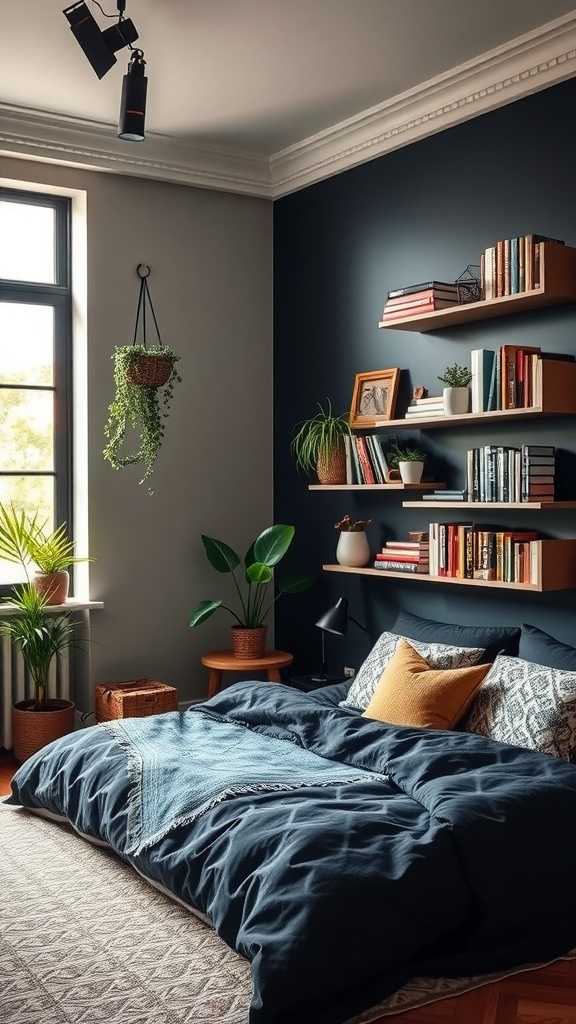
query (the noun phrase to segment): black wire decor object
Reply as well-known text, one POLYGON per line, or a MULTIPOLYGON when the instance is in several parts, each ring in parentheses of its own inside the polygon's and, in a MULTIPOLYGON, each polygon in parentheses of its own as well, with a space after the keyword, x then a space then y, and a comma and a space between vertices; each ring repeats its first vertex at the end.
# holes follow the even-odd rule
POLYGON ((131 383, 139 386, 158 388, 166 384, 172 374, 174 362, 173 356, 168 352, 163 344, 153 303, 148 282, 151 271, 150 265, 139 263, 136 271, 140 281, 140 285, 132 346, 136 346, 140 326, 142 337, 142 347, 145 351, 132 361, 127 371, 127 376, 131 383), (151 314, 157 338, 157 343, 154 348, 148 350, 147 329, 147 304, 151 314))
POLYGON ((479 301, 483 299, 481 280, 481 266, 469 264, 462 273, 455 281, 457 289, 458 303, 467 303, 479 301))

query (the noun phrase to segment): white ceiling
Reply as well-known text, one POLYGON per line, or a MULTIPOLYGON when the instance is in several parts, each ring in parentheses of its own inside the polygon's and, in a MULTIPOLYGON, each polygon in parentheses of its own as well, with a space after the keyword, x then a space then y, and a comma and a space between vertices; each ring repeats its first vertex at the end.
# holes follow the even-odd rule
MULTIPOLYGON (((149 68, 148 128, 194 143, 237 147, 244 151, 268 155, 409 88, 573 9, 573 0, 245 0, 128 0, 128 13, 138 25, 149 68)), ((71 33, 61 10, 67 0, 3 0, 0 25, 0 102, 115 123, 126 56, 119 55, 119 64, 99 83, 71 33)), ((115 11, 115 0, 102 0, 105 9, 115 11)), ((95 5, 88 3, 103 24, 95 5)))

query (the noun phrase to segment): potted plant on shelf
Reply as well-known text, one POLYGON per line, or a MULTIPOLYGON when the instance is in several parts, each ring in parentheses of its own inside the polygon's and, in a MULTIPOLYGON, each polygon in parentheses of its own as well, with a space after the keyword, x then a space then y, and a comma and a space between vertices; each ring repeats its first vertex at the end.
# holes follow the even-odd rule
POLYGON ((443 393, 445 415, 460 415, 468 412, 470 405, 470 385, 472 378, 472 374, 469 368, 455 363, 448 366, 444 372, 438 379, 444 386, 443 393))
POLYGON ((236 551, 222 541, 203 535, 202 540, 208 560, 216 571, 231 575, 239 601, 238 611, 226 606, 221 599, 201 601, 192 611, 189 626, 195 629, 221 608, 231 614, 236 623, 231 628, 232 649, 235 657, 243 660, 263 657, 266 647, 266 620, 278 600, 285 595, 302 592, 310 588, 314 582, 313 578, 304 576, 288 579, 280 584, 276 597, 268 599, 268 585, 274 580, 274 570, 289 549, 295 534, 295 527, 288 525, 277 524, 264 530, 249 547, 242 562, 236 551), (245 590, 241 586, 238 577, 239 568, 244 576, 245 590))
POLYGON ((75 546, 68 536, 66 523, 51 532, 46 532, 46 524, 39 524, 38 513, 29 514, 22 510, 18 511, 12 506, 5 506, 0 503, 0 558, 22 566, 27 579, 43 597, 44 603, 48 606, 64 604, 68 597, 70 578, 69 571, 72 565, 88 559, 75 556, 75 546), (32 565, 36 568, 31 580, 29 570, 32 565))
POLYGON ((340 521, 335 524, 335 529, 340 533, 336 551, 336 557, 339 564, 352 567, 365 567, 370 560, 370 549, 367 537, 366 530, 371 521, 353 520, 351 516, 347 514, 340 521))
POLYGON ((425 454, 421 449, 416 448, 395 446, 388 458, 389 464, 394 468, 398 469, 402 482, 409 485, 415 485, 420 483, 422 478, 424 468, 425 454))
POLYGON ((346 463, 345 438, 352 436, 347 417, 333 415, 331 400, 327 399, 326 409, 318 402, 319 412, 313 417, 299 424, 291 443, 291 448, 298 469, 305 473, 316 471, 320 484, 346 484, 346 463))
POLYGON ((73 730, 75 705, 69 700, 50 699, 47 692, 50 667, 53 659, 71 648, 75 642, 74 628, 66 615, 49 612, 46 599, 30 582, 14 588, 12 597, 6 602, 10 605, 8 617, 0 625, 0 635, 8 637, 12 645, 21 652, 25 667, 33 683, 35 694, 34 699, 20 701, 13 705, 12 714, 14 754, 19 761, 23 761, 47 744, 73 730))

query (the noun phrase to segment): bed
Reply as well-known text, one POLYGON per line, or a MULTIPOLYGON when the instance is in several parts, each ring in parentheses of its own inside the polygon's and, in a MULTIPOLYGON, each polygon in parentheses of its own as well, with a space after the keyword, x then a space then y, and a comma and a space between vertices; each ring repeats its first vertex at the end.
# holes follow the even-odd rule
MULTIPOLYGON (((442 978, 514 970, 522 965, 556 961, 576 945, 576 890, 573 883, 575 855, 566 835, 576 807, 576 767, 563 761, 468 733, 389 726, 366 718, 353 708, 340 706, 346 690, 329 688, 307 696, 285 686, 240 683, 186 712, 97 726, 57 741, 24 764, 14 780, 12 802, 70 823, 80 834, 110 847, 147 879, 209 922, 226 943, 251 961, 253 990, 249 1024, 340 1024, 376 1005, 414 976, 442 978)), ((456 999, 400 1017, 405 1024, 434 1020, 513 1021, 513 1016, 496 1017, 486 1001, 491 988, 461 996, 466 1016, 452 1017, 456 999)))

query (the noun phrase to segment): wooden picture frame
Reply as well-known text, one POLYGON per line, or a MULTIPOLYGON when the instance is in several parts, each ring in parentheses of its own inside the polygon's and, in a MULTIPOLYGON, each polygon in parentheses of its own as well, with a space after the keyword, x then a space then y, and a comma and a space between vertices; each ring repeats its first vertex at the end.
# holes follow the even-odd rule
POLYGON ((352 429, 362 429, 376 427, 394 418, 399 383, 400 371, 399 367, 356 374, 355 379, 349 423, 352 429))

